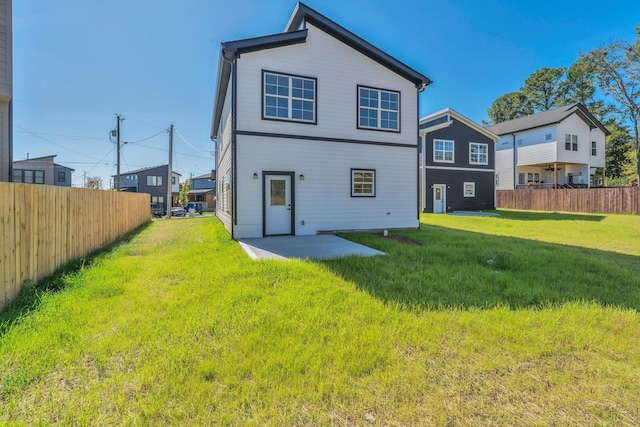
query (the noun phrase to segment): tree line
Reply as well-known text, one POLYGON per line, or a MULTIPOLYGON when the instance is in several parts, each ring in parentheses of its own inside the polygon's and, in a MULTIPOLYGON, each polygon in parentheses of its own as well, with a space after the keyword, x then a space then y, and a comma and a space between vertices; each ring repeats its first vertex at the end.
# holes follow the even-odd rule
POLYGON ((610 133, 606 140, 606 167, 608 178, 607 185, 628 185, 632 180, 637 180, 640 173, 640 77, 640 24, 636 28, 636 40, 631 42, 620 40, 586 53, 579 54, 579 59, 568 67, 548 68, 541 68, 530 75, 519 90, 507 93, 496 99, 488 110, 489 121, 482 124, 488 125, 510 120, 578 102, 584 104, 589 110, 607 129, 610 133))

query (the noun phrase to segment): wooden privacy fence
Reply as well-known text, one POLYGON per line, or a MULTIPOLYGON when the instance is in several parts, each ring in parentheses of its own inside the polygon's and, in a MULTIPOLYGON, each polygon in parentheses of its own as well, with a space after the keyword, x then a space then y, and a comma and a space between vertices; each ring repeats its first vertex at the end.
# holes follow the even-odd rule
POLYGON ((608 214, 640 214, 640 187, 626 187, 624 188, 607 188, 526 190, 497 190, 496 204, 497 208, 504 208, 524 210, 557 211, 608 214))
POLYGON ((0 275, 2 279, 0 286, 0 309, 19 293, 26 279, 38 280, 53 272, 58 267, 68 262, 86 255, 150 220, 150 195, 140 193, 120 193, 113 191, 94 190, 44 185, 8 183, 0 183, 0 275))

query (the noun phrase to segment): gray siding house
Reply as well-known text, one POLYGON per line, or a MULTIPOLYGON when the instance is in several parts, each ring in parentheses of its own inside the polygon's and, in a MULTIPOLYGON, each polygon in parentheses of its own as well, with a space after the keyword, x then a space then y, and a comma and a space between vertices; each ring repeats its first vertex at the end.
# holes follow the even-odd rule
POLYGON ((213 211, 215 208, 215 198, 216 188, 215 169, 210 173, 201 175, 191 178, 191 188, 189 192, 189 202, 199 202, 203 203, 204 210, 209 211, 213 211))
MULTIPOLYGON (((168 164, 159 166, 149 167, 121 173, 120 178, 120 187, 121 191, 145 193, 150 195, 150 203, 155 206, 167 210, 168 177, 168 164)), ((172 172, 172 198, 170 207, 175 206, 179 192, 179 180, 181 175, 176 172, 172 172)), ((113 188, 117 187, 116 183, 117 176, 113 174, 113 188)))
POLYGON ((21 183, 29 183, 50 185, 72 187, 72 173, 74 169, 58 164, 54 162, 55 155, 34 158, 13 162, 13 181, 21 183))
POLYGON ((420 164, 420 204, 423 212, 441 213, 472 210, 495 209, 495 144, 499 137, 451 108, 447 108, 422 118, 420 122, 421 147, 420 164))

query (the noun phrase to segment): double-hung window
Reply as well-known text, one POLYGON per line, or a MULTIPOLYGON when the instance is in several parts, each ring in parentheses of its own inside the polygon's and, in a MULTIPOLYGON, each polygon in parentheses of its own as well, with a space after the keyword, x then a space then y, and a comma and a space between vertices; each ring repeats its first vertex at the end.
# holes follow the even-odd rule
POLYGON ((433 156, 434 162, 443 162, 454 163, 454 141, 434 139, 434 154, 433 156))
POLYGON ((375 170, 361 169, 351 169, 351 197, 375 197, 375 170))
POLYGON ((471 164, 484 165, 488 165, 488 144, 480 143, 470 143, 469 148, 469 163, 471 164))
POLYGON ((358 128, 400 132, 400 92, 358 86, 358 128))
POLYGON ((286 120, 307 123, 316 123, 316 90, 317 80, 313 78, 263 71, 263 118, 267 119, 286 120))
POLYGON ((147 186, 161 186, 163 185, 163 181, 162 176, 147 176, 147 186))
POLYGON ((596 141, 592 141, 592 145, 591 149, 592 153, 592 156, 596 156, 597 154, 597 145, 596 141))
POLYGON ((568 151, 578 151, 578 140, 577 135, 575 135, 565 134, 565 150, 568 151))

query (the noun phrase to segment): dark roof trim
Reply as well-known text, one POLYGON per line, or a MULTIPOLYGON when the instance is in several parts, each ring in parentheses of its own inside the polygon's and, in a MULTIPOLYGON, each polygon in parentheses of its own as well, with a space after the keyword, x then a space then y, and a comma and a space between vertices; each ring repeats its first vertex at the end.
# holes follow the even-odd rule
POLYGON ((216 138, 217 130, 219 126, 229 83, 231 71, 231 62, 240 54, 291 45, 305 43, 308 31, 305 29, 298 31, 264 36, 227 42, 221 44, 218 74, 218 78, 211 133, 211 139, 216 138))
MULTIPOLYGON (((124 175, 136 174, 147 171, 150 171, 154 169, 159 169, 161 168, 165 170, 168 168, 168 165, 158 165, 160 166, 155 166, 147 167, 120 173, 121 176, 124 175)), ((173 174, 180 176, 182 176, 181 174, 175 171, 172 171, 173 174)), ((111 177, 115 177, 118 175, 111 175, 111 177)))
POLYGON ((592 129, 599 128, 607 137, 610 133, 588 110, 583 104, 579 102, 534 114, 529 116, 517 118, 512 120, 495 124, 486 128, 499 135, 507 135, 516 132, 521 132, 539 128, 560 123, 572 115, 575 114, 592 129))
POLYGON ((73 172, 75 172, 75 169, 65 166, 60 164, 54 163, 54 167, 61 168, 63 168, 69 170, 73 172))
POLYGON ((432 80, 401 62, 343 27, 304 4, 299 2, 286 28, 285 32, 291 32, 299 30, 305 21, 311 23, 346 44, 379 63, 400 75, 413 82, 418 89, 422 90, 428 85, 432 83, 432 80))
POLYGON ((270 35, 252 38, 226 42, 222 44, 222 53, 228 60, 233 60, 237 54, 257 51, 285 46, 290 45, 304 43, 306 40, 308 30, 304 29, 297 31, 270 35))

